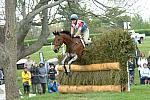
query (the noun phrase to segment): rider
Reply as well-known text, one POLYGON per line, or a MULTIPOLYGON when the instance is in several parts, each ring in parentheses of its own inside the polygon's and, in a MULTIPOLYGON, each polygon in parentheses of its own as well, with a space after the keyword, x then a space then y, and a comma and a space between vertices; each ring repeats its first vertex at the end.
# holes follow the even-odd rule
POLYGON ((73 14, 70 16, 71 24, 71 35, 74 35, 74 37, 81 36, 83 36, 83 41, 84 39, 85 44, 90 44, 91 43, 91 39, 89 37, 89 30, 86 23, 84 21, 80 20, 79 19, 78 15, 77 14, 73 14), (74 34, 75 29, 77 29, 77 32, 74 34))

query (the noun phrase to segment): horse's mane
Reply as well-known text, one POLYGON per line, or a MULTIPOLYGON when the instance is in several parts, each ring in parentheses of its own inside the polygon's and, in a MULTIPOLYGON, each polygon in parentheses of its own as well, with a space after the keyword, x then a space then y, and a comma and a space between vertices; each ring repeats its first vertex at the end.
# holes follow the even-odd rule
POLYGON ((65 31, 62 31, 59 33, 69 35, 71 38, 71 35, 70 31, 69 31, 63 30, 65 31))

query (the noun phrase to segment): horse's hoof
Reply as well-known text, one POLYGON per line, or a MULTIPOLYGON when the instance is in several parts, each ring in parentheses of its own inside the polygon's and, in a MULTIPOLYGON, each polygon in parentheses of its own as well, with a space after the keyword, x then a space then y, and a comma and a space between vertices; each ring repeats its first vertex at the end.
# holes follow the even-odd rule
POLYGON ((65 72, 66 75, 68 75, 68 72, 65 72))

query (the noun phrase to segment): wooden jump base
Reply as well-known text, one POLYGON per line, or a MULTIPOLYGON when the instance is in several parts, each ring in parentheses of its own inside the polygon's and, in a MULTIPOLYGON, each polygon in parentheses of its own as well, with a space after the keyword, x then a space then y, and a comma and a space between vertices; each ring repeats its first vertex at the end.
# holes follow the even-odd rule
MULTIPOLYGON (((119 75, 120 70, 120 66, 119 62, 116 62, 112 63, 105 63, 99 64, 81 65, 71 65, 71 68, 72 76, 70 79, 69 77, 64 75, 64 70, 61 65, 57 67, 60 72, 60 86, 58 88, 59 92, 62 93, 82 93, 95 92, 106 91, 121 92, 120 77, 120 73, 119 75), (103 75, 106 75, 104 79, 103 76, 103 75), (82 81, 79 81, 80 80, 82 81)), ((66 66, 67 68, 67 65, 66 66)))
POLYGON ((61 84, 58 88, 59 92, 62 93, 82 93, 95 92, 110 91, 117 92, 121 92, 121 86, 119 85, 110 85, 96 86, 92 85, 82 86, 84 85, 76 86, 62 85, 61 84))
MULTIPOLYGON (((71 65, 71 71, 76 72, 92 71, 106 70, 120 70, 119 63, 120 62, 117 62, 113 63, 107 63, 97 64, 83 65, 71 65)), ((59 72, 60 71, 63 71, 64 70, 60 64, 58 67, 59 72)))

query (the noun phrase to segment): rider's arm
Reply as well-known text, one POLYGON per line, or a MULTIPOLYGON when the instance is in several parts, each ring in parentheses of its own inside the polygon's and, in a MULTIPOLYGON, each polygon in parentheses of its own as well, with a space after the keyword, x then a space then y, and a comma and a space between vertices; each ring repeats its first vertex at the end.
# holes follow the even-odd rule
POLYGON ((75 35, 74 34, 75 26, 74 24, 71 24, 71 36, 75 35))
POLYGON ((81 35, 81 30, 79 28, 75 35, 75 37, 81 35))
POLYGON ((82 35, 81 34, 81 30, 83 26, 83 25, 82 21, 81 23, 79 23, 78 29, 75 35, 76 36, 82 35))
POLYGON ((71 35, 75 34, 74 33, 74 27, 71 27, 71 35))

